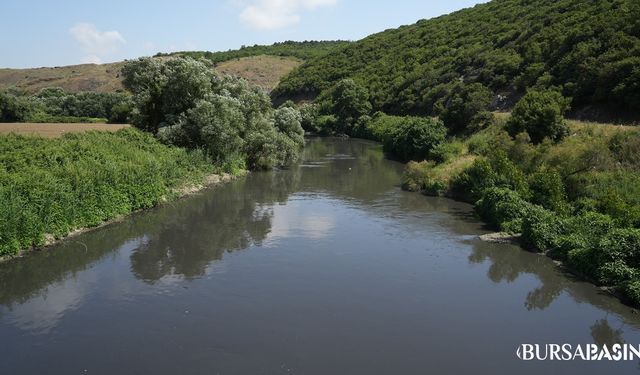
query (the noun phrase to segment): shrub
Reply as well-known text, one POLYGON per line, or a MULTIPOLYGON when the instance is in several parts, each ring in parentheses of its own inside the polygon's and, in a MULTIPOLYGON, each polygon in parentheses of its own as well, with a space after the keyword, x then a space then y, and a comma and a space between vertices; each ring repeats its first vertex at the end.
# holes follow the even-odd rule
POLYGON ((571 266, 574 269, 581 272, 585 275, 592 276, 596 275, 598 266, 596 258, 595 253, 592 247, 578 247, 568 251, 566 256, 567 258, 567 264, 571 266))
POLYGON ((622 288, 625 295, 629 302, 635 306, 640 306, 640 281, 630 281, 632 282, 625 283, 622 288))
POLYGON ((531 202, 543 206, 543 207, 560 213, 567 212, 568 206, 563 182, 561 177, 557 171, 553 169, 540 169, 528 177, 528 184, 531 194, 531 202))
POLYGON ((532 209, 532 205, 524 200, 519 194, 512 190, 505 188, 493 187, 484 191, 483 196, 476 204, 476 210, 482 219, 503 231, 516 232, 520 232, 523 218, 529 215, 532 209))
POLYGON ((433 148, 439 145, 445 140, 446 134, 446 129, 440 121, 429 118, 409 117, 405 117, 397 126, 390 129, 390 133, 386 135, 383 143, 385 152, 394 156, 403 161, 415 160, 418 161, 426 159, 433 148))
POLYGON ((521 132, 526 131, 529 135, 533 143, 541 143, 545 138, 549 138, 554 141, 558 141, 565 137, 568 133, 568 128, 563 117, 569 106, 569 101, 556 91, 529 91, 514 107, 510 118, 507 123, 507 128, 510 134, 514 136, 521 132))
POLYGON ((622 261, 631 267, 637 268, 640 267, 640 229, 614 229, 604 236, 597 247, 597 257, 599 265, 612 262, 622 261))
POLYGON ((523 245, 531 250, 545 252, 559 247, 563 235, 567 234, 568 223, 565 219, 560 217, 555 213, 538 206, 534 206, 529 212, 527 216, 523 218, 522 225, 522 236, 521 238, 523 245))
POLYGON ((474 202, 480 199, 486 189, 493 187, 501 187, 508 188, 515 191, 524 198, 529 195, 526 179, 522 171, 508 158, 504 152, 498 151, 493 154, 491 158, 487 159, 479 159, 462 173, 454 178, 452 182, 452 191, 454 195, 470 202, 474 202))
POLYGON ((598 271, 598 281, 605 285, 618 285, 635 278, 639 276, 637 270, 627 265, 624 261, 618 260, 619 261, 609 262, 599 266, 598 271))
POLYGON ((338 121, 334 115, 322 115, 317 117, 316 121, 316 125, 321 135, 329 135, 334 133, 338 125, 338 121))

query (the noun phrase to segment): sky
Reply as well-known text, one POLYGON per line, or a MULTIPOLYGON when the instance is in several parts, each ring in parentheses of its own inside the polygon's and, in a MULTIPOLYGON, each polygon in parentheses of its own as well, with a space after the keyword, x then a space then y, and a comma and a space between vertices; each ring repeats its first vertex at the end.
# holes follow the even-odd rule
POLYGON ((128 0, 93 1, 80 0, 4 0, 1 6, 2 18, 0 25, 0 68, 19 68, 112 62, 165 52, 192 50, 218 51, 238 48, 244 45, 265 44, 288 40, 358 40, 373 33, 445 14, 483 2, 475 0, 406 0, 386 1, 340 0, 128 0))

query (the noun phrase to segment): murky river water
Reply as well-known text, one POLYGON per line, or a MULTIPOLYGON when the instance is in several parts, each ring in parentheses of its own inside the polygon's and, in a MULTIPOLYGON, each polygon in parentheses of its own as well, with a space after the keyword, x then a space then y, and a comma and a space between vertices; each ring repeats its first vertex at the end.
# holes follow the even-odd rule
POLYGON ((548 260, 510 245, 485 244, 475 237, 487 232, 473 216, 470 206, 444 199, 431 198, 399 190, 401 165, 384 159, 378 145, 360 140, 311 139, 305 151, 304 164, 289 171, 259 173, 71 239, 57 247, 0 265, 0 374, 433 374, 640 373, 638 362, 520 362, 515 351, 521 343, 598 344, 620 342, 640 345, 640 317, 596 288, 565 275, 548 260))

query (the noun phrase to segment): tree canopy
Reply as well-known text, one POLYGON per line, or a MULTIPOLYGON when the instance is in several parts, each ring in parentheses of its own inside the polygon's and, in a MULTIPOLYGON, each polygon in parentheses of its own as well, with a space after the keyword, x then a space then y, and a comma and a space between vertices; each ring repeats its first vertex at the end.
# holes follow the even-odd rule
POLYGON ((279 99, 295 98, 301 95, 320 94, 346 78, 352 79, 369 92, 373 110, 397 115, 436 115, 438 105, 459 83, 483 85, 494 95, 493 108, 511 107, 526 90, 534 87, 538 89, 558 88, 565 97, 572 98, 571 107, 577 110, 585 108, 604 108, 616 113, 637 109, 640 105, 640 31, 638 24, 639 4, 636 0, 611 0, 589 1, 567 0, 496 0, 447 15, 375 34, 357 42, 338 47, 331 54, 312 58, 284 79, 272 94, 279 99))
POLYGON ((157 135, 165 143, 193 149, 203 149, 216 164, 232 169, 248 167, 254 169, 269 168, 287 165, 295 161, 304 142, 300 112, 293 108, 273 109, 268 96, 259 89, 250 87, 247 82, 239 78, 218 75, 211 67, 208 61, 189 58, 176 58, 167 60, 142 58, 127 63, 123 69, 125 86, 133 93, 134 109, 132 113, 132 122, 134 126, 157 135))

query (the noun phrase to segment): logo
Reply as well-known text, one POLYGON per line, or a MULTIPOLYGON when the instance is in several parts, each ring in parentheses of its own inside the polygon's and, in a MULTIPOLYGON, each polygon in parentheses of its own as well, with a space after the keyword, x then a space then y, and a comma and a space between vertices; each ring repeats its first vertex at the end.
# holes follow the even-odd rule
POLYGON ((562 344, 523 344, 519 345, 516 351, 517 357, 523 361, 572 361, 576 360, 589 361, 632 361, 640 359, 640 345, 621 344, 605 345, 600 346, 595 344, 590 344, 574 345, 566 343, 562 344))

